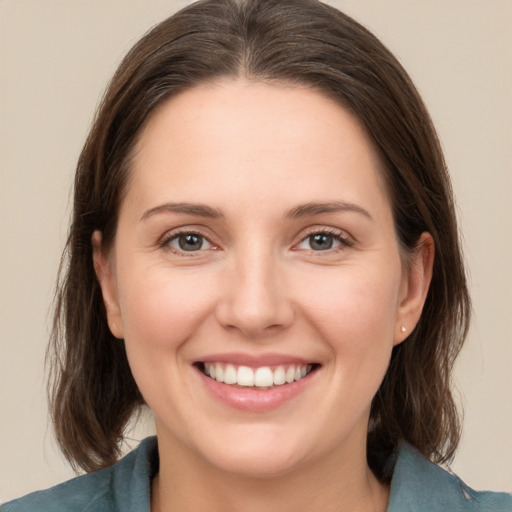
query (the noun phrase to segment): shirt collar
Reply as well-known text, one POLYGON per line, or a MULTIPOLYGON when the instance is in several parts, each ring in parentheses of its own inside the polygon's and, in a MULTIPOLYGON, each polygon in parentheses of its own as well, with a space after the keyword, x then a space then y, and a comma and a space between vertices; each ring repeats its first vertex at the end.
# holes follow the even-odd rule
POLYGON ((417 450, 407 443, 402 443, 399 448, 391 482, 390 498, 387 512, 419 512, 427 509, 431 512, 445 512, 449 510, 459 511, 473 510, 471 503, 476 499, 476 493, 468 487, 456 476, 431 462, 417 450))

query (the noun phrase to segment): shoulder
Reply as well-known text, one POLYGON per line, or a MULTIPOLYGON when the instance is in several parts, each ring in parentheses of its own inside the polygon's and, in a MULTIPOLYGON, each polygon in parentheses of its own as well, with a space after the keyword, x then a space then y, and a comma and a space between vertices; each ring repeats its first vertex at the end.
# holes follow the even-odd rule
POLYGON ((38 491, 0 506, 0 512, 70 512, 74 511, 87 512, 111 512, 124 511, 149 512, 151 480, 158 464, 156 438, 148 438, 141 442, 139 446, 118 462, 112 466, 86 475, 80 476, 46 490, 38 491))
POLYGON ((512 512, 512 495, 507 493, 489 492, 479 492, 470 488, 457 476, 432 463, 410 445, 404 444, 400 448, 398 453, 391 483, 391 491, 388 512, 443 512, 447 511, 468 512, 512 512))

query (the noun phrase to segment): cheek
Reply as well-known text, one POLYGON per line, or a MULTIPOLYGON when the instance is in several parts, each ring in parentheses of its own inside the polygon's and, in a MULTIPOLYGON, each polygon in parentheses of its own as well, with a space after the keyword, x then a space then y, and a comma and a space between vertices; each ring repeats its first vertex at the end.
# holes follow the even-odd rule
POLYGON ((127 285, 124 290, 119 290, 121 299, 121 312, 127 350, 139 352, 143 358, 153 357, 157 359, 166 351, 176 351, 186 341, 192 337, 197 326, 212 310, 211 288, 204 276, 190 274, 184 279, 165 268, 161 269, 156 268, 139 274, 133 279, 124 281, 127 285))
POLYGON ((398 297, 400 277, 400 265, 392 265, 385 270, 372 270, 371 266, 337 269, 328 279, 318 280, 312 279, 309 288, 315 293, 303 294, 304 309, 317 328, 331 343, 349 350, 362 350, 367 345, 382 342, 392 343, 398 306, 398 297))
POLYGON ((332 373, 333 391, 332 403, 341 404, 335 409, 349 415, 353 413, 355 418, 369 411, 371 402, 381 384, 389 365, 393 345, 398 299, 400 272, 400 266, 396 265, 394 271, 392 265, 387 272, 372 272, 367 268, 361 272, 353 271, 344 276, 340 275, 338 280, 332 279, 323 295, 328 299, 317 303, 312 307, 310 320, 331 350, 332 358, 329 368, 332 373))
POLYGON ((187 379, 190 366, 182 363, 187 360, 187 348, 190 340, 197 336, 198 325, 202 324, 211 312, 211 294, 207 279, 203 276, 188 274, 185 280, 181 274, 172 272, 169 268, 155 267, 139 272, 133 266, 129 275, 121 282, 125 285, 119 292, 125 344, 130 368, 140 390, 150 408, 156 413, 166 411, 173 415, 177 415, 181 398, 176 393, 187 379))
POLYGON ((308 322, 320 337, 331 353, 326 369, 330 374, 331 384, 329 401, 333 404, 333 409, 349 415, 353 414, 354 420, 370 408, 371 401, 380 386, 388 367, 392 351, 401 271, 401 264, 388 265, 386 269, 374 268, 370 265, 348 268, 336 269, 330 279, 319 281, 312 280, 310 284, 317 286, 315 293, 309 294, 303 310, 308 317, 308 322), (319 282, 324 284, 319 287, 319 282))

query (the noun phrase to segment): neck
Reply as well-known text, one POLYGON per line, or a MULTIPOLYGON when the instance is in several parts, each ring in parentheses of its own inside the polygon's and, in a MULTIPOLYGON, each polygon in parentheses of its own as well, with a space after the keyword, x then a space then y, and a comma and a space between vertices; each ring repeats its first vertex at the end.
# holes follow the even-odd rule
POLYGON ((320 460, 311 461, 286 473, 269 477, 257 477, 228 473, 210 464, 176 443, 159 437, 160 472, 153 481, 151 511, 156 512, 237 512, 258 512, 262 510, 288 512, 385 512, 390 490, 376 478, 367 465, 365 446, 350 450, 345 457, 340 457, 338 451, 328 454, 320 460))

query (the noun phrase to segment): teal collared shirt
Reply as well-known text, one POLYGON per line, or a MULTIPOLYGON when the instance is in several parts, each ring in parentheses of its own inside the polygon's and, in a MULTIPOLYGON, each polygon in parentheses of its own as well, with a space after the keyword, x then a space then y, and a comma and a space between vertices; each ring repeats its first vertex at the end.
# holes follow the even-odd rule
MULTIPOLYGON (((146 438, 137 448, 111 467, 73 479, 44 491, 39 491, 0 506, 0 512, 150 512, 150 497, 151 481, 158 468, 158 456, 156 438, 146 438)), ((404 444, 399 450, 392 478, 390 498, 387 512, 512 512, 512 495, 504 493, 486 492, 477 492, 466 486, 458 477, 431 463, 410 445, 404 444)))

